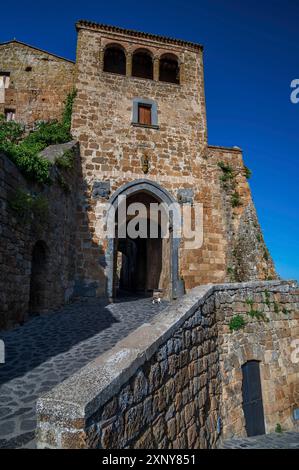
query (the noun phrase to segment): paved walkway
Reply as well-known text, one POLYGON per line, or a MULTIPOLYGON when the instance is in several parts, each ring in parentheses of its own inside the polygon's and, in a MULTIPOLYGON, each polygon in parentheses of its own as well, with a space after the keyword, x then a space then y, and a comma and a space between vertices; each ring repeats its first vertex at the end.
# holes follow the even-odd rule
POLYGON ((34 432, 36 424, 35 413, 35 407, 37 398, 74 373, 99 355, 108 350, 129 333, 148 320, 167 306, 166 301, 159 305, 153 305, 151 299, 125 299, 119 303, 107 305, 103 300, 94 300, 73 304, 65 307, 60 311, 31 319, 28 323, 9 332, 0 332, 0 339, 4 339, 6 351, 6 365, 0 365, 0 448, 16 448, 25 446, 30 447, 34 446, 34 432))
POLYGON ((299 449, 299 432, 282 432, 247 438, 235 438, 224 442, 221 447, 223 449, 299 449))

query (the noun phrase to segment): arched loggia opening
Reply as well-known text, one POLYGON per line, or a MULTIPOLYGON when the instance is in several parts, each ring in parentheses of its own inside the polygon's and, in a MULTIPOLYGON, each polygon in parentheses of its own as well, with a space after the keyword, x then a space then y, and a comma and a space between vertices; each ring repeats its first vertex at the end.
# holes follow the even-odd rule
POLYGON ((150 52, 142 49, 143 50, 138 50, 134 52, 132 62, 132 76, 135 77, 150 79, 153 79, 153 61, 152 56, 150 52))
MULTIPOLYGON (((110 201, 115 210, 115 238, 108 238, 108 247, 106 256, 107 268, 107 287, 109 299, 113 301, 116 297, 117 291, 128 290, 136 294, 141 293, 149 296, 153 290, 160 289, 165 297, 173 299, 181 296, 184 292, 183 286, 178 273, 178 255, 180 239, 173 234, 173 219, 170 211, 169 236, 165 237, 164 224, 157 223, 156 232, 158 236, 153 237, 147 232, 145 237, 135 239, 127 235, 119 235, 123 228, 119 226, 118 207, 119 196, 126 196, 126 207, 135 203, 142 203, 146 209, 145 217, 148 223, 150 203, 164 203, 166 208, 175 202, 171 195, 156 183, 146 180, 137 180, 126 185, 115 193, 110 201)), ((130 218, 126 215, 123 225, 127 228, 130 218)))
POLYGON ((104 65, 103 70, 106 72, 114 73, 122 75, 126 75, 126 56, 124 50, 119 46, 110 45, 106 47, 104 55, 104 65))
POLYGON ((47 277, 48 255, 48 249, 46 243, 42 241, 39 241, 34 245, 32 253, 31 270, 30 289, 29 312, 32 315, 40 313, 46 306, 46 299, 47 277))
POLYGON ((180 83, 180 69, 177 57, 175 55, 171 54, 165 54, 160 57, 159 75, 159 79, 160 81, 178 84, 180 83))

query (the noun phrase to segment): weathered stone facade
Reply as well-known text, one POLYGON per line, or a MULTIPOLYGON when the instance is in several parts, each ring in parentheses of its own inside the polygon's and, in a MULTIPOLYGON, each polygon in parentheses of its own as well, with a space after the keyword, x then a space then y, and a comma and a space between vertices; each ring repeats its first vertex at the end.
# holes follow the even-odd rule
MULTIPOLYGON (((57 182, 47 187, 40 187, 25 180, 17 168, 4 154, 0 154, 0 219, 1 233, 0 254, 1 266, 0 289, 1 304, 0 321, 0 329, 10 328, 25 321, 29 314, 31 294, 41 297, 35 300, 39 306, 39 313, 60 306, 68 302, 73 293, 75 280, 75 262, 76 212, 77 198, 76 189, 80 172, 78 150, 77 144, 74 142, 66 145, 69 150, 73 148, 76 153, 76 161, 74 169, 70 172, 66 172, 53 167, 53 171, 61 175, 68 186, 68 191, 57 182), (33 197, 38 196, 44 205, 38 215, 28 211, 25 218, 12 208, 11 204, 15 202, 19 194, 24 204, 27 193, 33 197), (45 259, 36 260, 36 282, 34 286, 33 259, 34 247, 40 247, 40 256, 45 259)), ((59 148, 54 148, 54 154, 59 155, 59 148)), ((66 149, 64 144, 57 146, 66 149)))
MULTIPOLYGON (((268 279, 276 277, 272 261, 266 250, 257 220, 245 171, 241 149, 208 146, 205 101, 202 47, 198 45, 81 21, 78 25, 77 84, 78 91, 73 118, 73 133, 80 143, 84 186, 81 190, 80 227, 77 247, 78 255, 78 282, 88 291, 89 284, 98 295, 107 294, 113 298, 113 281, 109 272, 110 258, 114 256, 105 240, 100 238, 96 229, 99 219, 96 206, 98 202, 107 202, 108 198, 137 181, 159 185, 161 191, 167 191, 174 202, 203 203, 204 219, 204 242, 201 248, 185 249, 185 240, 181 240, 177 260, 173 258, 167 263, 178 263, 177 278, 187 290, 204 283, 215 283, 227 280, 239 281, 257 279, 268 279), (103 71, 104 52, 112 44, 123 49, 126 57, 126 75, 103 71), (153 79, 132 77, 132 58, 139 49, 148 51, 153 61, 153 79), (159 80, 159 61, 167 53, 176 57, 180 68, 180 83, 168 83, 159 80), (136 100, 153 103, 153 109, 157 109, 154 125, 139 125, 134 121, 136 100), (234 173, 228 186, 221 181, 222 171, 218 165, 220 161, 229 165, 234 173), (110 188, 110 193, 95 193, 94 188, 100 182, 110 188), (237 204, 232 203, 232 197, 237 198, 237 204)), ((183 289, 178 287, 171 295, 176 298, 183 289)), ((143 189, 136 188, 136 200, 143 189)))
POLYGON ((243 411, 242 382, 242 365, 253 360, 260 362, 260 368, 266 433, 274 432, 278 423, 285 430, 291 429, 295 426, 293 411, 298 408, 299 396, 299 364, 291 357, 296 345, 291 343, 299 338, 299 291, 296 283, 279 282, 266 285, 258 285, 253 289, 249 286, 241 289, 228 287, 225 291, 215 292, 215 305, 217 313, 220 356, 220 367, 222 379, 221 396, 221 415, 223 419, 223 439, 238 436, 247 436, 243 411), (229 321, 236 315, 242 315, 248 323, 244 329, 230 333, 228 325, 229 321), (265 314, 264 318, 251 317, 251 311, 265 314))
POLYGON ((47 121, 55 119, 60 119, 64 108, 64 102, 68 94, 74 88, 74 80, 75 64, 71 61, 14 40, 7 43, 0 44, 0 114, 5 114, 12 113, 15 120, 24 124, 29 127, 33 125, 36 121, 47 121))
POLYGON ((260 361, 264 413, 267 432, 273 431, 278 422, 285 430, 294 428, 293 410, 298 407, 299 393, 299 363, 291 360, 292 340, 298 338, 299 318, 298 299, 298 286, 292 282, 272 281, 198 287, 157 316, 151 323, 142 326, 112 349, 39 400, 37 408, 38 416, 37 443, 40 448, 214 448, 228 437, 246 435, 242 401, 242 377, 241 366, 252 360, 260 361), (231 332, 229 326, 232 315, 243 314, 247 324, 243 330, 231 332), (263 321, 249 317, 246 299, 254 300, 254 307, 260 309, 268 320, 263 321))
MULTIPOLYGON (((98 211, 98 203, 116 203, 118 195, 127 195, 135 202, 156 202, 187 204, 191 206, 200 202, 203 206, 203 244, 200 248, 186 249, 186 240, 172 238, 168 241, 147 241, 138 259, 147 258, 147 263, 139 263, 137 279, 145 278, 142 288, 145 293, 159 288, 165 297, 176 298, 197 285, 210 282, 237 281, 276 278, 273 262, 265 246, 253 204, 240 149, 208 146, 207 135, 202 45, 85 22, 79 22, 78 28, 77 71, 73 63, 18 42, 14 41, 0 45, 0 71, 4 77, 1 110, 10 105, 16 109, 15 119, 29 126, 38 119, 49 120, 60 117, 66 95, 76 84, 77 92, 73 113, 72 132, 80 145, 80 177, 72 182, 72 198, 78 200, 78 205, 71 204, 64 216, 78 223, 73 229, 72 243, 75 247, 71 258, 73 287, 64 281, 59 288, 59 301, 49 301, 49 309, 61 303, 62 298, 106 296, 114 300, 122 266, 117 241, 107 239, 98 234, 104 223, 98 211), (104 71, 106 52, 111 45, 122 49, 125 59, 125 74, 104 71), (152 79, 134 76, 134 56, 140 51, 146 51, 152 65, 152 79), (165 74, 161 68, 163 57, 175 58, 177 65, 176 76, 172 83, 165 81, 165 74), (152 121, 150 125, 137 123, 140 101, 151 107, 152 121), (225 179, 223 164, 229 168, 229 179, 225 179)), ((9 281, 11 288, 4 288, 4 311, 11 312, 11 319, 2 316, 2 326, 11 326, 23 320, 28 298, 31 270, 20 262, 10 261, 14 268, 14 281, 3 273, 5 286, 9 281), (12 289, 22 276, 22 287, 15 297, 12 289)), ((30 235, 15 235, 14 220, 6 211, 8 192, 4 189, 3 196, 5 236, 12 245, 3 244, 3 258, 12 259, 18 251, 19 238, 26 240, 26 249, 34 245, 36 236, 30 235)), ((2 175, 4 187, 10 187, 15 168, 11 175, 4 169, 2 175)), ((61 247, 66 246, 64 230, 56 232, 56 244, 61 247)), ((13 186, 27 184, 17 176, 13 186)), ((49 189, 50 198, 54 199, 54 189, 49 189)), ((62 226, 63 220, 57 219, 57 224, 62 226)), ((4 273, 9 265, 4 261, 4 273)), ((4 158, 3 168, 9 165, 4 158)))

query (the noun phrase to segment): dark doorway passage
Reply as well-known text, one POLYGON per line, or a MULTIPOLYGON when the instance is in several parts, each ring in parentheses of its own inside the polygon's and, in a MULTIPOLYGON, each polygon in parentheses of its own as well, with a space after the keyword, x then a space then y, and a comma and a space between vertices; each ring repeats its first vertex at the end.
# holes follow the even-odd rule
POLYGON ((46 289, 47 281, 47 269, 48 258, 47 247, 46 243, 42 241, 38 241, 34 246, 32 254, 31 275, 30 289, 29 312, 32 315, 39 313, 45 306, 46 289))
MULTIPOLYGON (((144 204, 147 210, 147 219, 142 219, 146 222, 147 228, 146 237, 129 238, 128 234, 126 238, 117 238, 116 243, 115 276, 115 289, 117 297, 122 297, 129 294, 140 296, 151 296, 153 292, 157 290, 166 291, 165 286, 165 282, 170 282, 170 251, 165 249, 166 245, 166 241, 162 237, 162 231, 160 225, 156 224, 155 229, 157 237, 153 238, 150 234, 150 223, 154 224, 157 222, 150 220, 150 204, 160 202, 151 195, 141 192, 127 198, 127 208, 131 204, 136 202, 144 204)), ((132 219, 132 217, 127 217, 126 227, 132 219)))
POLYGON ((265 434, 265 427, 262 394, 260 374, 260 366, 259 361, 248 361, 248 362, 242 366, 243 382, 242 386, 243 400, 243 408, 246 424, 246 429, 248 437, 265 434))
POLYGON ((130 292, 136 294, 140 294, 151 295, 153 291, 159 289, 160 280, 162 268, 162 239, 146 239, 138 238, 135 240, 127 239, 118 241, 118 251, 117 268, 118 286, 119 292, 130 292))

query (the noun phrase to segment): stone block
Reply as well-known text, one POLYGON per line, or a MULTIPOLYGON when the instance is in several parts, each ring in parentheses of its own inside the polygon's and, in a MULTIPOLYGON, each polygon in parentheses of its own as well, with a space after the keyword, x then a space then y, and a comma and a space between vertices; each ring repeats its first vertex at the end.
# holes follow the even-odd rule
POLYGON ((109 199, 111 191, 111 186, 110 181, 95 181, 93 184, 92 193, 92 197, 95 199, 100 198, 109 199))

